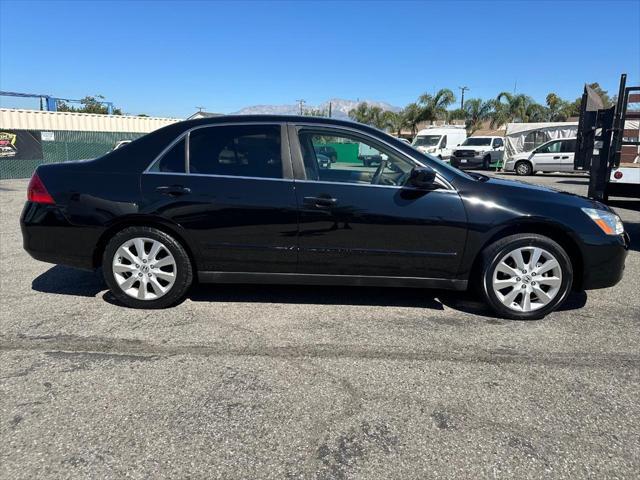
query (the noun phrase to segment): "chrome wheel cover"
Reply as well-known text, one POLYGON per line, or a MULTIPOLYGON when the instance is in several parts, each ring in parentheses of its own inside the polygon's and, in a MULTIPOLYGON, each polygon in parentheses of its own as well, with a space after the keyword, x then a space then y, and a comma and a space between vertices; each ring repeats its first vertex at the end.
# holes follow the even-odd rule
POLYGON ((117 249, 112 261, 112 270, 114 278, 122 291, 132 298, 145 301, 158 299, 168 293, 175 283, 177 272, 176 261, 168 248, 159 241, 149 238, 140 237, 127 240, 117 249))
POLYGON ((514 249, 502 257, 493 271, 491 287, 499 301, 509 309, 518 312, 529 312, 537 310, 549 304, 559 293, 562 283, 562 269, 556 258, 550 252, 538 247, 528 246, 514 249))

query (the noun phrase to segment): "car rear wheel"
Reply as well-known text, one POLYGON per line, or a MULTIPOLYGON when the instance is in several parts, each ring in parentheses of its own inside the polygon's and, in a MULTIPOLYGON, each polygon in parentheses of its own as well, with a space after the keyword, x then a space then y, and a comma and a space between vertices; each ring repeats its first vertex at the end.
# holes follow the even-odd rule
POLYGON ((566 298, 570 291, 573 281, 573 271, 571 261, 562 247, 556 242, 545 236, 533 234, 519 234, 503 238, 490 246, 483 252, 483 265, 480 290, 485 299, 495 312, 504 317, 522 320, 539 319, 556 309, 566 298))
POLYGON ((183 298, 192 282, 193 276, 191 261, 183 246, 171 236, 155 228, 135 226, 127 228, 121 231, 110 240, 105 250, 102 263, 105 280, 116 299, 124 305, 135 308, 163 308, 173 305, 183 298))
POLYGON ((522 176, 528 176, 533 174, 533 168, 530 162, 526 161, 521 161, 516 163, 515 167, 515 171, 517 175, 522 176))

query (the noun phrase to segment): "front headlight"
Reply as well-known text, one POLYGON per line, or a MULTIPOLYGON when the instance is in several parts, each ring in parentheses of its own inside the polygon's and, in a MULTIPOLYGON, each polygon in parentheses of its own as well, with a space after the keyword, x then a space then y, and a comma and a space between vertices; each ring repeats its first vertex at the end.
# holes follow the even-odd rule
POLYGON ((436 147, 433 147, 426 149, 427 153, 434 153, 436 151, 436 147))
POLYGON ((607 235, 619 235, 624 233, 624 226, 618 215, 607 211, 588 208, 582 208, 583 212, 588 215, 591 220, 607 235))

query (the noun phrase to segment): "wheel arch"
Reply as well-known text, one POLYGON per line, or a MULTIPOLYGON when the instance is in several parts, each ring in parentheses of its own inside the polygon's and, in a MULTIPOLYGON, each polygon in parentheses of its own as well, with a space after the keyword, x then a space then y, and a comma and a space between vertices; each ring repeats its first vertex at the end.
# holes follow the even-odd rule
POLYGON ((197 271, 197 265, 194 246, 188 240, 188 235, 183 228, 178 225, 156 217, 135 215, 122 218, 108 227, 99 238, 93 253, 93 265, 95 269, 102 264, 102 257, 109 240, 120 231, 126 228, 135 226, 155 228, 173 237, 183 246, 189 257, 193 268, 197 271))
POLYGON ((547 237, 558 243, 565 251, 571 260, 573 271, 573 289, 582 289, 584 274, 584 260, 582 251, 578 243, 566 230, 559 226, 552 223, 537 221, 530 222, 520 222, 513 224, 507 225, 492 234, 481 246, 475 253, 470 273, 470 279, 473 280, 477 279, 481 273, 482 265, 482 254, 487 247, 502 238, 512 235, 526 233, 542 235, 547 237))

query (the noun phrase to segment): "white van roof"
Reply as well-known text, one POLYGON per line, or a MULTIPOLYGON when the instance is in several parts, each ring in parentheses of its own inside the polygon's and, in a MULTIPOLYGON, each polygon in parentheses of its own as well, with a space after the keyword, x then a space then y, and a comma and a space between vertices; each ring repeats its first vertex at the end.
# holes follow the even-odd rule
POLYGON ((450 134, 454 131, 457 133, 462 133, 466 134, 465 126, 453 125, 445 125, 443 126, 430 126, 424 129, 420 130, 417 134, 418 136, 423 135, 439 135, 450 134))

